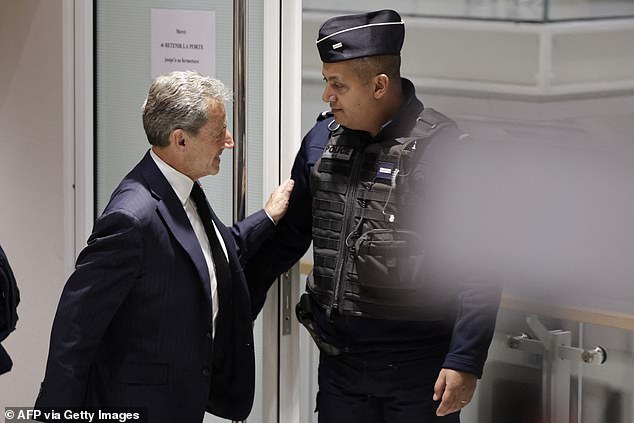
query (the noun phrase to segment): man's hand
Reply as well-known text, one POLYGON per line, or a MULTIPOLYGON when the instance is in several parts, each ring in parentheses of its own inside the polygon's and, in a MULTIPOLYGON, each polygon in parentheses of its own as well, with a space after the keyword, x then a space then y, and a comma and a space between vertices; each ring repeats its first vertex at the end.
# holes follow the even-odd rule
POLYGON ((477 377, 471 374, 443 368, 440 372, 434 387, 433 401, 442 400, 436 412, 436 416, 443 416, 458 411, 470 402, 475 390, 477 382, 477 377))
POLYGON ((291 193, 295 182, 291 179, 287 179, 278 187, 271 194, 264 208, 266 212, 273 220, 277 224, 279 221, 285 214, 287 210, 291 193))

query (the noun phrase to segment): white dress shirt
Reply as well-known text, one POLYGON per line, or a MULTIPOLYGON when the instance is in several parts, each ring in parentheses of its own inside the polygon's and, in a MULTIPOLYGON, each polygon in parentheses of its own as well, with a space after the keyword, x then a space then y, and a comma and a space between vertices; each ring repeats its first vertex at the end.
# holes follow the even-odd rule
MULTIPOLYGON (((189 197, 194 183, 190 178, 170 166, 166 163, 150 149, 150 154, 158 167, 169 183, 181 202, 192 226, 199 242, 208 268, 211 284, 210 290, 212 298, 213 326, 213 332, 215 335, 216 319, 218 312, 217 278, 209 241, 202 222, 195 205, 194 201, 189 197)), ((227 250, 223 239, 214 222, 212 221, 213 226, 224 253, 228 260, 227 250)))

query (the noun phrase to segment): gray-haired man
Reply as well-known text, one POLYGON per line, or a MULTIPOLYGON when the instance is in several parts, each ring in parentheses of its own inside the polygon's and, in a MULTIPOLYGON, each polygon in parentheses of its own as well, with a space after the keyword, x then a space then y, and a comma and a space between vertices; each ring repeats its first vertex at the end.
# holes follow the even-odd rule
POLYGON ((150 422, 202 422, 205 411, 234 420, 244 420, 251 410, 254 392, 254 357, 250 303, 242 268, 245 261, 274 230, 276 222, 284 215, 293 182, 287 181, 272 194, 264 209, 229 228, 225 227, 210 208, 198 183, 200 177, 218 174, 222 152, 233 147, 233 138, 227 129, 224 103, 229 95, 221 82, 194 72, 175 72, 157 78, 151 86, 143 111, 143 123, 151 149, 115 190, 77 262, 76 270, 66 283, 53 325, 47 369, 36 406, 62 408, 141 407, 147 409, 150 422))

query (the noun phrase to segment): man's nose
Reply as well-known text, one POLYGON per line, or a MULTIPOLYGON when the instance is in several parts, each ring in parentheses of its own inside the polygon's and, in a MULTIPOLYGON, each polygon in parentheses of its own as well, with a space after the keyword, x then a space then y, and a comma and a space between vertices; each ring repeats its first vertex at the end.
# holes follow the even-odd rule
POLYGON ((234 141, 232 135, 230 131, 227 131, 227 134, 225 140, 225 148, 226 148, 230 149, 234 147, 234 141))
POLYGON ((335 101, 335 97, 330 91, 328 85, 324 90, 323 94, 322 95, 322 101, 329 103, 333 102, 335 101))

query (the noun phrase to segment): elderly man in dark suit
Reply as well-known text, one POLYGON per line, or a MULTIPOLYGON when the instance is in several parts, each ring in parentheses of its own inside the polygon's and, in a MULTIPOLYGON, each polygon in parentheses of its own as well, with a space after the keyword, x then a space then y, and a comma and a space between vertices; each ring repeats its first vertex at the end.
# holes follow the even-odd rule
POLYGON ((108 205, 96 222, 87 247, 80 253, 75 270, 64 288, 53 325, 47 369, 35 407, 140 407, 147 408, 150 422, 202 422, 205 410, 228 419, 241 420, 246 418, 252 407, 254 392, 254 361, 251 307, 242 267, 245 261, 274 230, 275 223, 284 215, 293 183, 289 179, 272 194, 264 209, 229 228, 225 227, 210 208, 197 179, 218 173, 223 149, 233 147, 233 139, 227 129, 224 103, 229 97, 222 83, 194 72, 175 72, 158 78, 153 82, 143 109, 143 125, 152 148, 115 190, 108 205))

